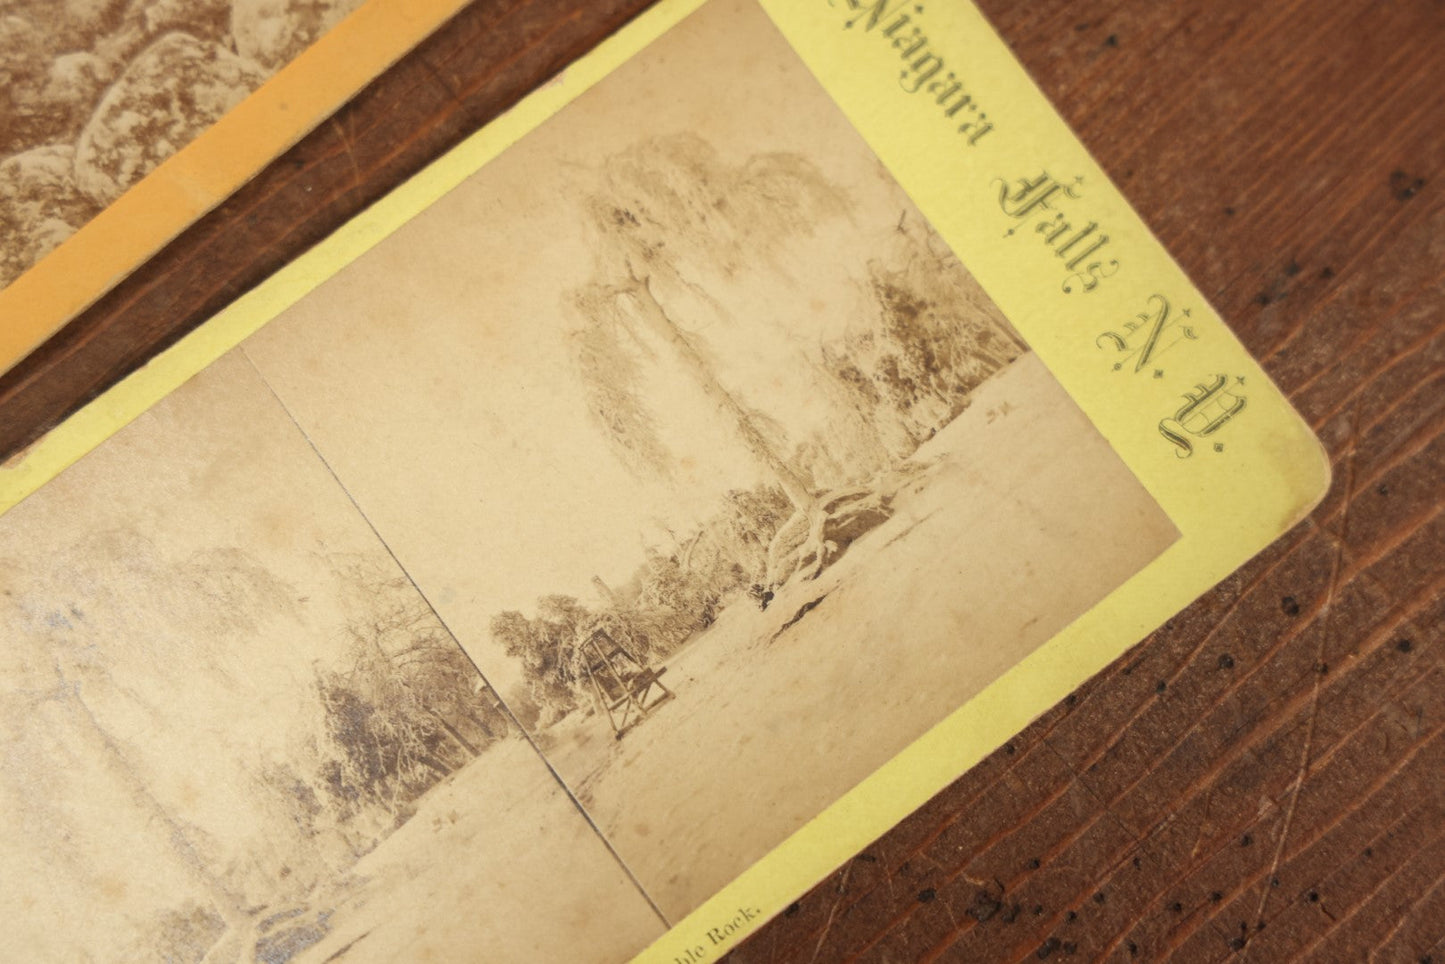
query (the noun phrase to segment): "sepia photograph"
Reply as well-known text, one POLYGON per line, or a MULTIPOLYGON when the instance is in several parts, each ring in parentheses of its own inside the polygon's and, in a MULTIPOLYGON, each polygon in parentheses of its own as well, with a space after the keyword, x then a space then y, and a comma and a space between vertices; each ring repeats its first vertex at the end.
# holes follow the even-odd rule
POLYGON ((439 959, 619 961, 630 957, 1158 556, 1178 537, 1174 526, 855 130, 754 0, 712 0, 0 520, 0 615, 12 638, 0 667, 5 827, 0 833, 7 957, 302 962, 439 959))
POLYGON ((0 568, 0 961, 304 964, 942 959, 1310 957, 1324 947, 1438 960, 1436 860, 1431 807, 1393 807, 1441 744, 1430 725, 1428 624, 1442 583, 1410 578, 1432 527, 1430 324, 1418 320, 1436 195, 1419 128, 1428 31, 1406 12, 1377 19, 1406 44, 1369 91, 1377 137, 1349 136, 1297 106, 1386 47, 1359 39, 1363 4, 1326 6, 1294 35, 1252 7, 1161 18, 1143 2, 1061 22, 983 0, 936 6, 867 0, 0 0, 0 336, 0 568), (1157 36, 1225 86, 1175 90, 1149 66, 1157 36), (1280 108, 1199 127, 1219 97, 1280 108), (1299 121, 1264 157, 1239 147, 1278 117, 1299 121), (1310 235, 1312 206, 1352 231, 1310 235), (1285 71, 1260 75, 1262 36, 1285 71))
POLYGON ((359 0, 0 0, 0 289, 27 270, 167 158, 184 147, 359 5, 359 0))
POLYGON ((399 562, 665 917, 676 921, 1156 557, 1177 537, 1174 527, 858 135, 754 1, 713 0, 250 338, 242 348, 399 562))
POLYGON ((6 920, 0 959, 35 961, 298 962, 486 959, 491 961, 559 960, 586 946, 601 960, 623 960, 661 934, 662 921, 553 776, 501 702, 388 553, 246 360, 233 352, 0 520, 0 812, 0 907, 6 920))

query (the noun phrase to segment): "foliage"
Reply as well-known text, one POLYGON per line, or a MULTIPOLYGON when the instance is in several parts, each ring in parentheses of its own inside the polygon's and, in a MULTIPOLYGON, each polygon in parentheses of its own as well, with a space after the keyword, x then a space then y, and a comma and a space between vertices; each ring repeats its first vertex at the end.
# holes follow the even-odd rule
POLYGON ((521 662, 529 699, 549 715, 543 722, 552 722, 576 708, 588 694, 588 662, 595 657, 586 644, 599 628, 643 666, 669 655, 696 633, 711 624, 730 597, 751 591, 766 571, 768 544, 792 509, 786 497, 775 486, 729 491, 721 508, 670 552, 650 550, 627 584, 616 591, 606 589, 601 604, 589 608, 573 596, 551 595, 539 598, 534 618, 513 609, 494 616, 490 633, 509 655, 521 662))
POLYGON ((894 457, 905 457, 964 410, 971 393, 985 380, 1024 352, 1024 343, 955 257, 942 247, 929 228, 903 222, 894 240, 895 251, 869 264, 868 288, 876 315, 850 332, 841 342, 823 346, 823 364, 835 381, 853 398, 855 406, 878 422, 891 422, 902 428, 910 442, 894 457))
POLYGON ((653 415, 642 400, 643 361, 652 361, 652 352, 628 325, 618 301, 599 285, 590 285, 574 293, 573 299, 587 323, 572 335, 572 347, 591 415, 622 462, 640 476, 666 478, 670 473, 672 456, 658 434, 653 415))
POLYGON ((667 479, 674 456, 663 442, 645 392, 645 372, 659 363, 674 365, 728 419, 769 485, 727 495, 722 508, 669 550, 647 549, 642 563, 620 592, 599 584, 601 603, 591 608, 572 596, 542 596, 532 618, 514 609, 494 616, 491 635, 522 668, 529 699, 548 723, 575 709, 587 692, 590 661, 598 657, 587 645, 600 630, 642 665, 664 657, 714 620, 724 605, 745 591, 765 605, 775 589, 800 571, 815 577, 852 542, 888 518, 901 463, 963 410, 977 385, 1024 352, 1023 342, 934 231, 906 211, 862 276, 862 308, 831 341, 799 351, 798 381, 823 400, 831 417, 791 438, 775 414, 760 410, 724 381, 699 329, 698 310, 722 326, 736 323, 710 292, 715 282, 745 277, 793 283, 784 252, 825 222, 851 213, 851 197, 804 157, 769 153, 732 165, 700 137, 683 135, 642 142, 602 163, 602 186, 584 205, 598 239, 593 280, 563 297, 581 321, 571 345, 590 416, 621 462, 641 478, 667 479))
POLYGON ((344 817, 378 809, 398 823, 409 814, 409 805, 442 779, 463 766, 508 729, 508 718, 463 652, 423 606, 407 604, 384 608, 368 622, 350 624, 350 655, 341 668, 318 673, 316 686, 323 709, 327 753, 320 770, 322 787, 344 817))

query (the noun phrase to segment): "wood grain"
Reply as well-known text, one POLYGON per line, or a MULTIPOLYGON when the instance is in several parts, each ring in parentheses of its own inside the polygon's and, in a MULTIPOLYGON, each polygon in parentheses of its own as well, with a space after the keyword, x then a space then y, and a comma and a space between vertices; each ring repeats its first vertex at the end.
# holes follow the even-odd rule
POLYGON ((1439 4, 1189 2, 1112 4, 983 0, 984 10, 1153 229, 1322 436, 1335 467, 1331 494, 1306 523, 1131 652, 804 897, 730 956, 729 961, 1015 961, 1049 959, 1445 962, 1445 517, 1445 399, 1445 184, 1445 74, 1439 66, 1445 23, 1439 4))
POLYGON ((101 392, 250 289, 571 62, 648 4, 649 0, 477 0, 225 203, 178 237, 147 264, 0 379, 0 460, 23 448, 101 392))
MULTIPOLYGON (((734 961, 1017 961, 1047 959, 1445 962, 1445 438, 1445 69, 1445 13, 1437 2, 1194 0, 980 0, 985 12, 1157 234, 1320 433, 1336 467, 1333 491, 1311 518, 806 895, 732 954, 734 961)), ((645 4, 644 0, 480 2, 0 383, 0 452, 15 449, 255 283, 581 52, 645 4)))

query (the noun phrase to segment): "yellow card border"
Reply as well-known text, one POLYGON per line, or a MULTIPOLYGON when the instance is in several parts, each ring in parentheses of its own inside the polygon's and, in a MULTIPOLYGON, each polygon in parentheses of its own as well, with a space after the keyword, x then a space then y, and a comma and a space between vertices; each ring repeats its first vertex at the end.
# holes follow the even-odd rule
POLYGON ((217 122, 95 216, 66 241, 0 291, 0 375, 10 369, 206 213, 218 205, 332 114, 375 78, 459 11, 469 0, 369 0, 295 58, 217 122))
MULTIPOLYGON (((1179 528, 1182 537, 1161 556, 691 913, 636 959, 645 964, 691 964, 715 958, 1048 709, 1307 515, 1329 486, 1328 460, 1310 430, 1139 219, 972 4, 958 3, 918 10, 889 0, 758 0, 915 202, 1179 528), (1060 260, 1032 219, 1014 219, 1005 209, 1006 196, 1046 173, 1073 187, 1068 209, 1107 229, 1114 270, 1086 291, 1080 278, 1066 291, 1060 260), (953 65, 994 127, 972 145, 934 100, 909 92, 902 82, 925 48, 900 56, 921 32, 932 55, 953 65), (1160 376, 1119 363, 1127 357, 1105 335, 1140 317, 1158 294, 1189 316, 1190 339, 1172 327, 1173 347, 1157 358, 1160 376), (1207 434, 1189 436, 1189 421, 1210 405, 1241 397, 1248 405, 1207 434), (884 35, 898 10, 911 10, 912 23, 884 35)), ((706 1, 663 0, 569 68, 559 83, 543 87, 62 425, 0 473, 0 513, 9 508, 417 214, 706 1)))

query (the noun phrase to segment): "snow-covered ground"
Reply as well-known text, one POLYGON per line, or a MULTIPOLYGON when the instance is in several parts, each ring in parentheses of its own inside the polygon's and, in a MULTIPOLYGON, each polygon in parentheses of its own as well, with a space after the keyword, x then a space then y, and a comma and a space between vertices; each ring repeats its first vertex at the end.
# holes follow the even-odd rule
POLYGON ((553 731, 551 759, 621 856, 669 918, 677 920, 1162 551, 1176 537, 1175 529, 1032 353, 980 387, 971 406, 913 456, 928 467, 897 497, 895 516, 855 543, 815 581, 789 584, 764 612, 740 601, 670 659, 664 680, 677 695, 617 742, 601 716, 570 719, 553 731), (817 604, 786 630, 804 604, 817 604))
POLYGON ((571 960, 619 961, 629 958, 661 934, 662 924, 630 882, 617 872, 613 859, 524 739, 501 740, 424 797, 414 817, 358 862, 348 880, 330 894, 316 896, 307 912, 273 931, 273 943, 281 950, 289 928, 301 944, 314 940, 324 919, 325 936, 289 959, 295 962, 357 962, 438 961, 532 962, 571 960))

